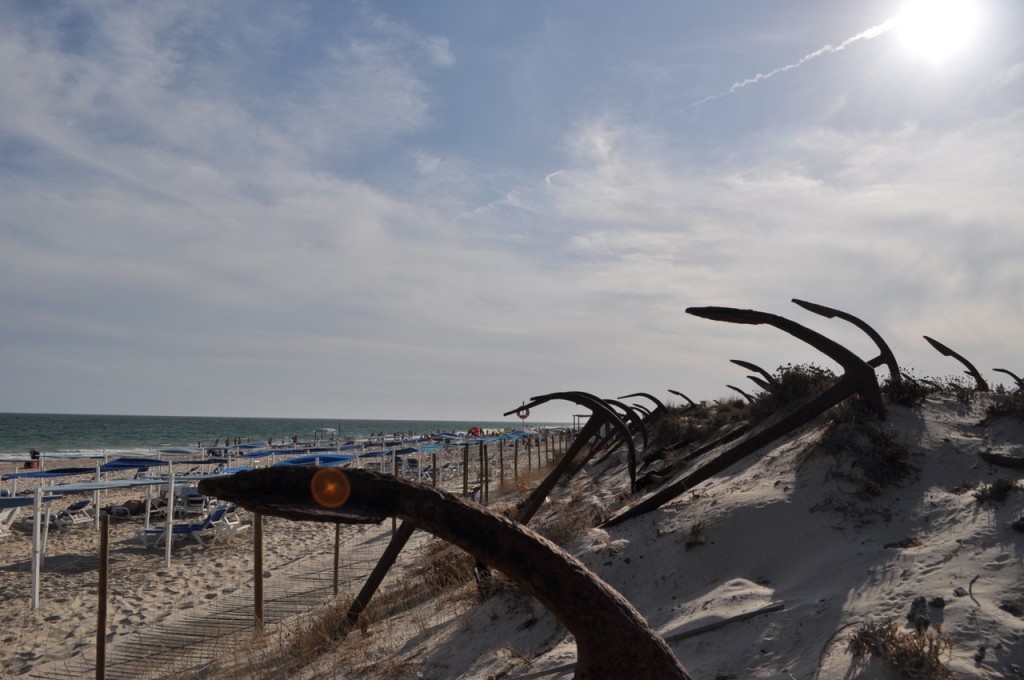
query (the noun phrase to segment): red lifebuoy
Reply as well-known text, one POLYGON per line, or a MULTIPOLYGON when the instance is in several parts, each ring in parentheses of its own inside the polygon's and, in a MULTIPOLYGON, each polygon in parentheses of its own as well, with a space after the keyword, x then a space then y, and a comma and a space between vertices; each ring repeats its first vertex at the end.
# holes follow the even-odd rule
POLYGON ((517 417, 519 417, 522 421, 528 418, 530 413, 529 409, 523 408, 516 412, 517 417))

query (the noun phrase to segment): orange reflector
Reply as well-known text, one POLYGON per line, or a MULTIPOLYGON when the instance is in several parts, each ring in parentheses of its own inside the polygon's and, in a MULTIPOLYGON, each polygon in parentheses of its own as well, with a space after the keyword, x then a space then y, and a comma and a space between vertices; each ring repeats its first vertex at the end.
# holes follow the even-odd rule
POLYGON ((329 508, 336 508, 342 505, 348 500, 351 490, 350 482, 342 471, 335 468, 322 468, 315 473, 311 481, 311 490, 313 498, 319 505, 329 508))

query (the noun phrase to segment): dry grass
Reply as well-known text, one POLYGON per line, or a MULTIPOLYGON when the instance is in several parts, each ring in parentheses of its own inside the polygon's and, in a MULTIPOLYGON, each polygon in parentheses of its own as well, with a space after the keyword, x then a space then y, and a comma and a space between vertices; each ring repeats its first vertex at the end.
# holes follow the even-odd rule
POLYGON ((702 405, 691 408, 675 407, 667 409, 666 413, 657 422, 655 431, 651 438, 650 449, 656 449, 664 447, 674 447, 682 443, 704 441, 727 424, 746 420, 750 414, 750 407, 742 400, 729 398, 709 405, 702 405))
POLYGON ((909 407, 914 407, 922 405, 927 397, 938 390, 934 383, 927 382, 914 378, 912 374, 903 373, 900 382, 895 382, 890 379, 885 380, 881 386, 882 392, 889 402, 909 407))
POLYGON ((557 545, 565 547, 571 542, 598 524, 602 518, 602 508, 593 497, 583 495, 574 495, 552 502, 552 509, 530 525, 534 530, 557 545))
POLYGON ((887 487, 900 486, 915 475, 917 470, 911 463, 911 453, 907 446, 881 423, 861 420, 848 422, 833 422, 822 442, 822 448, 836 456, 845 456, 850 464, 847 472, 836 472, 836 476, 848 478, 857 485, 854 494, 864 500, 878 496, 887 487))
POLYGON ((890 621, 883 623, 865 623, 854 633, 849 643, 849 649, 856 656, 871 654, 877 655, 902 677, 906 678, 928 680, 951 680, 956 676, 943 664, 942 655, 951 653, 953 642, 949 636, 943 636, 940 630, 911 630, 901 631, 895 622, 890 621))
POLYGON ((419 562, 413 571, 414 576, 422 583, 424 588, 432 592, 438 592, 452 586, 467 583, 474 579, 475 559, 468 553, 445 541, 435 538, 424 547, 419 562))
POLYGON ((975 400, 978 391, 974 379, 968 380, 959 376, 947 378, 942 391, 952 393, 960 404, 969 405, 975 400))
POLYGON ((1019 489, 1016 481, 1007 478, 999 477, 991 484, 982 486, 974 492, 974 496, 978 504, 1001 504, 1007 499, 1010 493, 1019 489))
POLYGON ((691 526, 685 545, 686 550, 705 544, 707 540, 706 529, 706 524, 702 521, 697 521, 691 526))
POLYGON ((986 419, 990 418, 1005 417, 1013 417, 1024 420, 1024 390, 1017 390, 1011 394, 994 396, 992 403, 986 408, 986 419))
POLYGON ((788 364, 777 369, 774 375, 776 382, 769 391, 760 393, 751 406, 751 416, 754 422, 759 422, 786 406, 823 392, 835 383, 838 378, 831 370, 812 364, 788 364))

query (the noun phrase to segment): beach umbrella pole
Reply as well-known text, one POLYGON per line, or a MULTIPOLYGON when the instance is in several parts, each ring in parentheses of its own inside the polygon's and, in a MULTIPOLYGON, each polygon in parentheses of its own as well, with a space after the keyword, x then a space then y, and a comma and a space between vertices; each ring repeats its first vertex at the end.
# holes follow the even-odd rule
POLYGON ((40 551, 41 544, 40 537, 40 521, 42 509, 42 487, 36 487, 33 506, 32 562, 31 607, 34 611, 39 608, 39 594, 40 562, 41 558, 40 551))
MULTIPOLYGON (((100 530, 100 491, 97 487, 93 494, 94 524, 96 530, 100 530)), ((102 483, 101 465, 97 463, 96 468, 96 482, 98 485, 102 483)))
POLYGON ((173 524, 175 493, 175 485, 173 464, 170 464, 168 497, 166 506, 166 520, 164 537, 165 545, 165 563, 168 568, 171 566, 171 558, 173 539, 173 524))

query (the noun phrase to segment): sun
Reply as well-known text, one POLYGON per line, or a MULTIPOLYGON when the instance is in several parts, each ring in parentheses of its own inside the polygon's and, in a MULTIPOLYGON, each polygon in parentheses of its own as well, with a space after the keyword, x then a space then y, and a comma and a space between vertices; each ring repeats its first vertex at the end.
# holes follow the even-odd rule
POLYGON ((909 52, 922 59, 937 64, 944 62, 964 51, 972 41, 980 23, 981 13, 976 2, 971 0, 910 0, 897 16, 895 22, 895 29, 901 41, 909 52))

